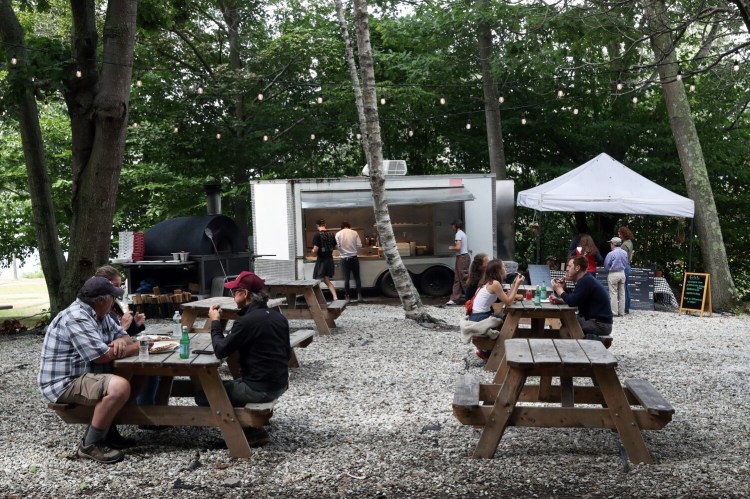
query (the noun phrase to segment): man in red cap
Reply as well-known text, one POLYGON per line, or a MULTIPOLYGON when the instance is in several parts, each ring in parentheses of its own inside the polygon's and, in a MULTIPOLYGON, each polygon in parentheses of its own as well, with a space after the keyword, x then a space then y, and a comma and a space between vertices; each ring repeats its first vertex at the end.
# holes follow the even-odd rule
MULTIPOLYGON (((287 319, 280 313, 267 307, 268 296, 264 289, 264 281, 252 272, 242 271, 234 281, 224 284, 225 288, 232 290, 233 298, 239 309, 239 317, 234 323, 228 335, 224 336, 223 326, 220 320, 220 307, 216 305, 211 307, 208 314, 211 325, 211 335, 214 352, 217 358, 224 358, 238 351, 242 377, 231 381, 225 381, 224 385, 230 400, 235 408, 250 403, 260 403, 273 401, 282 395, 288 388, 288 364, 291 354, 289 327, 287 319)), ((245 428, 245 434, 250 446, 258 446, 270 442, 269 434, 262 428, 245 428)), ((200 392, 195 396, 197 405, 209 406, 205 393, 200 392)))

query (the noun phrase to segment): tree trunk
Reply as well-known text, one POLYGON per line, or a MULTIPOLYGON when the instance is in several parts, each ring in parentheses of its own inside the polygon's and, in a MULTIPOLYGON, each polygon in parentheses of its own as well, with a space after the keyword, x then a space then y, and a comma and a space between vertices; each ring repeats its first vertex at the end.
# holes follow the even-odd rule
POLYGON ((648 29, 660 76, 668 114, 689 196, 695 203, 695 218, 705 270, 711 274, 712 288, 712 302, 715 307, 730 307, 738 302, 738 294, 729 270, 724 242, 700 141, 692 118, 688 99, 682 82, 675 79, 679 69, 667 17, 665 3, 661 0, 649 0, 644 3, 648 29))
POLYGON ((731 0, 738 8, 739 14, 743 21, 749 33, 750 31, 750 0, 731 0))
MULTIPOLYGON (((65 263, 64 255, 60 247, 50 182, 38 116, 38 109, 30 80, 18 81, 14 88, 17 105, 17 115, 28 177, 34 227, 36 232, 40 259, 49 295, 51 310, 58 310, 67 305, 58 293, 63 278, 65 263)), ((6 45, 16 47, 15 53, 18 60, 18 70, 22 69, 28 58, 22 29, 14 12, 7 1, 0 1, 0 37, 6 45)))
MULTIPOLYGON (((241 74, 242 66, 240 48, 240 15, 237 3, 233 1, 225 1, 220 3, 220 7, 226 26, 228 34, 229 56, 229 62, 234 74, 239 78, 241 74)), ((238 226, 246 229, 249 228, 248 206, 246 190, 240 189, 240 193, 232 199, 232 215, 238 226)), ((244 186, 247 182, 248 173, 244 164, 247 160, 241 147, 236 147, 233 152, 234 162, 232 166, 232 180, 235 186, 244 186)), ((245 92, 238 92, 231 104, 231 111, 234 116, 234 121, 239 125, 233 131, 238 140, 244 138, 245 132, 243 123, 245 119, 244 111, 245 99, 245 92)))
POLYGON ((370 179, 376 225, 390 273, 403 305, 407 318, 419 321, 433 320, 424 309, 420 297, 398 252, 389 214, 385 188, 385 177, 382 167, 382 146, 376 100, 374 65, 372 56, 366 0, 353 0, 354 23, 356 28, 359 61, 363 84, 362 98, 365 121, 361 126, 366 130, 364 142, 368 152, 370 179))
POLYGON ((479 9, 480 21, 478 27, 479 52, 483 85, 486 128, 491 172, 495 174, 497 180, 506 180, 506 162, 504 154, 504 146, 502 136, 502 126, 496 85, 491 72, 490 63, 492 55, 492 36, 490 26, 486 21, 489 4, 488 0, 477 0, 477 5, 479 9))

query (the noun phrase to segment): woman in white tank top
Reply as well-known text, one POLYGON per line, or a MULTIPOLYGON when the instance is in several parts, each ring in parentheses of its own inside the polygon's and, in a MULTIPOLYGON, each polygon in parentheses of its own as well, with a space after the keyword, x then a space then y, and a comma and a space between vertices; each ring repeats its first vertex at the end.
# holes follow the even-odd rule
POLYGON ((523 275, 519 273, 513 283, 508 293, 504 292, 503 285, 506 275, 506 270, 502 260, 494 259, 488 263, 483 281, 483 284, 474 298, 472 305, 472 311, 468 319, 474 322, 478 322, 487 318, 492 314, 492 306, 498 299, 504 304, 508 306, 512 304, 515 300, 518 289, 525 279, 523 275))

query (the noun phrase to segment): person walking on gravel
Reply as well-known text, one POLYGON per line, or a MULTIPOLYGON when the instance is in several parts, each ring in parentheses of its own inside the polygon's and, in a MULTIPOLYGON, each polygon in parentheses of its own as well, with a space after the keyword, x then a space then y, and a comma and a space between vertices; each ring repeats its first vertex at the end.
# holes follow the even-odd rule
POLYGON ((468 246, 468 238, 466 234, 462 229, 463 225, 463 220, 457 219, 452 222, 452 228, 455 233, 454 240, 454 244, 450 245, 449 249, 456 252, 456 256, 454 272, 454 279, 452 293, 449 300, 445 305, 456 305, 465 291, 465 283, 468 277, 470 264, 470 258, 468 246))

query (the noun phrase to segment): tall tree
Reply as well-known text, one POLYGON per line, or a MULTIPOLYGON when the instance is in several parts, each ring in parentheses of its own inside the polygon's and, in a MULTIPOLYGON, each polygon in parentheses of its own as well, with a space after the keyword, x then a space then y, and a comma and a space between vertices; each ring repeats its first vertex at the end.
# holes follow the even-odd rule
MULTIPOLYGON (((71 1, 72 27, 71 40, 72 62, 66 65, 62 81, 48 83, 61 85, 70 118, 72 142, 70 217, 70 237, 67 262, 59 240, 51 193, 50 180, 39 123, 38 109, 34 97, 36 83, 31 71, 24 71, 12 81, 15 99, 14 112, 18 117, 28 173, 30 194, 34 215, 34 223, 39 241, 40 258, 48 289, 52 313, 67 306, 75 297, 83 281, 92 275, 96 267, 108 261, 112 226, 127 132, 127 123, 136 23, 136 0, 110 0, 107 5, 102 35, 103 42, 100 50, 97 26, 97 2, 93 0, 71 1)), ((5 42, 18 48, 21 66, 10 70, 22 70, 29 59, 25 37, 9 0, 1 0, 0 5, 0 34, 5 42)))
MULTIPOLYGON (((365 131, 362 142, 367 150, 366 156, 369 160, 369 171, 376 225, 390 273, 403 305, 407 318, 422 322, 432 320, 423 307, 420 297, 398 252, 388 209, 385 186, 385 175, 382 167, 383 163, 382 144, 376 100, 376 85, 366 0, 353 0, 353 15, 356 32, 359 61, 362 78, 362 106, 365 122, 360 125, 365 131)), ((357 86, 359 82, 355 80, 352 85, 357 86)))
POLYGON ((711 275, 712 285, 712 301, 715 306, 724 307, 733 306, 739 298, 729 268, 722 232, 700 141, 691 113, 690 107, 684 85, 678 77, 679 67, 666 6, 662 0, 645 0, 645 16, 661 82, 668 115, 689 195, 695 201, 695 218, 704 265, 711 275))

